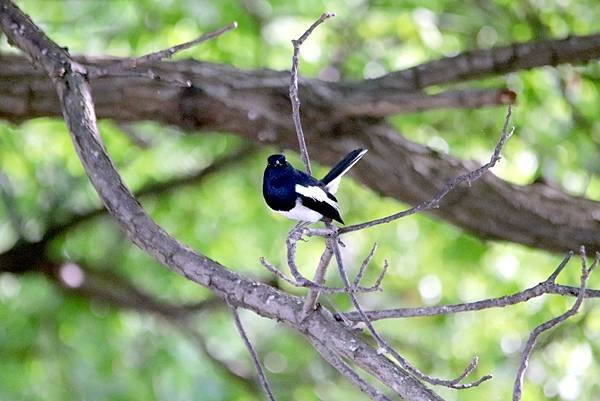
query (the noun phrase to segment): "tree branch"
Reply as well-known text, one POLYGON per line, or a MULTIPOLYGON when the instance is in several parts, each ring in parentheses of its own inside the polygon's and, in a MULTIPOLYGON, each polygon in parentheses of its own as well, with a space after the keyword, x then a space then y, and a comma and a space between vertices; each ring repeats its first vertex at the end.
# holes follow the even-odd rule
POLYGON ((529 358, 534 347, 538 337, 545 331, 549 330, 577 313, 584 299, 585 290, 590 273, 598 263, 598 256, 595 260, 593 265, 588 269, 586 265, 586 257, 585 248, 581 246, 581 275, 580 280, 579 293, 573 306, 564 313, 537 326, 531 333, 522 352, 521 358, 514 385, 512 401, 520 401, 521 395, 524 375, 528 365, 529 358))
POLYGON ((486 375, 471 383, 462 384, 461 381, 469 375, 476 368, 478 359, 475 357, 459 376, 453 379, 443 379, 431 376, 422 372, 410 363, 407 359, 402 356, 392 347, 387 342, 375 329, 371 321, 364 312, 356 296, 354 287, 351 285, 343 263, 337 235, 338 232, 332 223, 326 223, 326 226, 336 234, 327 239, 331 244, 341 278, 347 291, 347 294, 351 301, 357 313, 360 317, 360 321, 365 324, 369 332, 377 343, 379 347, 378 351, 382 353, 386 352, 390 354, 401 366, 418 379, 434 385, 439 385, 455 389, 466 389, 475 387, 486 381, 491 379, 492 375, 486 375))
MULTIPOLYGON (((549 277, 544 281, 532 287, 517 293, 505 296, 467 303, 426 307, 387 309, 383 310, 365 311, 366 316, 372 321, 384 319, 432 316, 474 311, 493 308, 499 308, 524 302, 536 297, 546 294, 556 294, 566 296, 580 296, 580 288, 561 285, 556 283, 557 277, 564 268, 572 256, 572 252, 569 252, 564 258, 559 265, 549 277)), ((586 289, 583 294, 583 298, 600 298, 600 290, 586 289)), ((356 312, 343 313, 343 318, 353 321, 361 321, 360 315, 356 312)), ((335 318, 342 319, 339 315, 335 318)))
MULTIPOLYGON (((192 88, 179 88, 162 81, 127 78, 104 78, 91 81, 99 116, 123 122, 149 120, 177 126, 185 130, 202 130, 231 132, 256 141, 296 150, 298 144, 286 105, 289 74, 270 71, 245 72, 228 67, 185 60, 176 63, 154 62, 148 64, 164 78, 187 78, 194 83, 192 88)), ((443 154, 407 140, 385 122, 364 117, 340 120, 331 118, 341 106, 341 100, 353 93, 345 83, 330 83, 302 78, 301 92, 304 123, 311 127, 310 142, 312 157, 323 164, 337 160, 356 147, 368 148, 371 156, 362 160, 360 168, 350 173, 376 192, 415 205, 430 199, 446 185, 448 180, 473 169, 474 163, 443 154)), ((428 211, 485 239, 501 239, 562 253, 584 244, 589 251, 600 250, 600 232, 599 202, 572 196, 544 184, 522 186, 512 184, 488 174, 467 190, 456 190, 444 200, 441 208, 428 211)), ((61 114, 54 90, 44 75, 30 67, 22 57, 2 55, 0 59, 0 117, 15 121, 38 116, 56 116, 61 114)), ((374 96, 381 87, 362 90, 366 98, 374 96)), ((587 54, 592 59, 596 53, 590 50, 587 54)), ((403 94, 395 90, 395 96, 403 94)))
POLYGON ((439 192, 431 199, 421 203, 415 207, 381 218, 367 222, 344 227, 339 230, 339 234, 361 230, 377 225, 391 222, 403 217, 431 209, 438 208, 442 199, 460 184, 465 182, 470 187, 472 183, 481 177, 500 160, 500 153, 506 142, 512 134, 514 129, 509 131, 508 126, 512 110, 509 104, 502 131, 502 133, 489 162, 474 170, 456 177, 447 183, 440 192, 439 192))
POLYGON ((452 57, 448 57, 426 63, 404 70, 388 74, 374 80, 374 84, 392 88, 407 90, 418 90, 432 85, 445 84, 476 79, 486 76, 504 74, 515 71, 533 68, 542 65, 556 65, 564 63, 574 63, 600 57, 600 33, 586 36, 570 36, 564 39, 552 39, 535 42, 513 44, 508 46, 489 49, 468 51, 452 57))
POLYGON ((505 89, 482 89, 450 90, 435 94, 427 94, 422 92, 404 93, 394 92, 389 94, 384 91, 378 93, 368 94, 359 91, 355 94, 340 100, 332 117, 335 120, 359 117, 373 117, 378 118, 419 111, 445 108, 456 109, 460 108, 471 109, 494 106, 515 104, 517 96, 516 92, 505 89))
MULTIPOLYGON (((141 64, 147 63, 151 61, 158 61, 170 58, 175 54, 179 52, 190 48, 215 38, 229 31, 237 28, 237 22, 232 22, 226 26, 217 30, 204 34, 193 40, 136 58, 125 59, 104 67, 95 67, 87 69, 89 78, 96 78, 113 75, 119 75, 136 74, 136 71, 128 71, 136 68, 141 64)), ((149 78, 156 79, 160 79, 153 71, 149 70, 141 72, 143 77, 146 73, 149 78)), ((187 81, 181 86, 190 86, 191 82, 187 81)))

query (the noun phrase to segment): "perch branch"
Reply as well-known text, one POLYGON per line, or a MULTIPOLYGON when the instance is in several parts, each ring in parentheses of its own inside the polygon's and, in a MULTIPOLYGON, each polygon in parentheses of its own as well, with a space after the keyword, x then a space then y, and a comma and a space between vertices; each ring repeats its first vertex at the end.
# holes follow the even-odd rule
MULTIPOLYGON (((292 286, 299 288, 306 288, 320 292, 331 294, 340 293, 346 293, 347 291, 345 287, 331 287, 319 284, 305 277, 298 272, 298 278, 289 278, 275 266, 269 262, 262 256, 259 260, 264 267, 272 273, 292 286)), ((357 293, 367 293, 381 290, 380 285, 382 279, 380 274, 374 285, 368 287, 360 286, 354 288, 357 293)))
MULTIPOLYGON (((327 269, 332 257, 333 252, 330 246, 326 242, 326 246, 320 258, 313 280, 317 285, 323 285, 327 269)), ((305 298, 302 311, 303 311, 303 318, 313 311, 315 309, 317 300, 320 294, 318 289, 311 288, 305 298)))

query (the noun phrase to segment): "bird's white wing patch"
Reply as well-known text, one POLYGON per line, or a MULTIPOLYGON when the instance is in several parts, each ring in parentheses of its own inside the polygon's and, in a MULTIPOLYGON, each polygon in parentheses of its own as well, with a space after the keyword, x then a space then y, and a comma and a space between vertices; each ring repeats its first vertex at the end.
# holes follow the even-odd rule
POLYGON ((275 211, 290 219, 309 222, 313 223, 320 220, 323 216, 322 214, 309 208, 301 204, 301 200, 297 198, 295 206, 291 210, 287 211, 275 211))
POLYGON ((333 207, 337 210, 339 210, 339 205, 334 200, 330 199, 324 189, 320 187, 316 186, 310 186, 306 187, 299 184, 296 184, 295 188, 296 192, 306 197, 308 197, 320 202, 326 203, 333 207))
POLYGON ((367 152, 369 150, 365 149, 363 151, 359 153, 352 163, 347 166, 336 178, 328 183, 325 187, 331 194, 335 194, 337 192, 342 176, 348 172, 367 152))

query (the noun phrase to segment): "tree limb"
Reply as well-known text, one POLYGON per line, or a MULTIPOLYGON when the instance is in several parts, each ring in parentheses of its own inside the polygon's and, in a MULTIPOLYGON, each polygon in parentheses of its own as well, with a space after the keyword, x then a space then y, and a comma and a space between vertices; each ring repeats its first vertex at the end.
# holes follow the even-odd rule
MULTIPOLYGON (((167 82, 126 77, 96 79, 91 83, 99 116, 120 121, 135 121, 150 120, 177 126, 185 130, 214 130, 231 132, 256 141, 297 150, 293 125, 289 118, 286 88, 289 75, 272 71, 245 72, 228 67, 186 60, 174 63, 152 62, 149 66, 163 77, 188 78, 194 85, 190 88, 175 87, 167 82)), ((332 118, 340 107, 346 107, 339 101, 353 94, 345 83, 334 84, 316 80, 300 79, 300 95, 303 100, 303 117, 305 125, 311 128, 305 135, 314 159, 325 164, 338 159, 356 147, 369 148, 369 154, 351 174, 378 193, 415 205, 430 199, 445 186, 448 180, 473 169, 474 163, 443 154, 407 140, 385 121, 364 117, 345 119, 332 118)), ((591 251, 600 250, 600 203, 569 195, 550 186, 538 183, 525 186, 515 185, 488 174, 467 190, 457 190, 447 197, 440 208, 429 212, 471 232, 482 238, 506 240, 561 253, 584 245, 591 251)), ((2 55, 0 59, 0 118, 17 121, 38 116, 57 116, 61 113, 53 88, 41 73, 32 69, 22 57, 2 55)), ((382 95, 380 101, 385 101, 385 89, 375 86, 362 92, 368 97, 379 88, 382 95)), ((577 57, 597 57, 596 50, 590 49, 577 57)), ((587 43, 587 37, 573 37, 571 43, 580 39, 587 43)), ((115 62, 111 60, 96 60, 98 64, 115 62)), ((395 89, 392 94, 397 97, 404 94, 395 89)), ((414 97, 414 93, 406 93, 407 99, 414 97)))
POLYGON ((532 68, 543 65, 558 65, 564 63, 577 63, 600 57, 600 33, 586 36, 570 36, 564 39, 552 39, 534 42, 512 44, 508 46, 489 49, 468 51, 452 57, 448 57, 426 63, 404 70, 387 74, 374 80, 374 84, 406 90, 418 90, 432 85, 445 84, 476 79, 490 75, 497 75, 532 68))

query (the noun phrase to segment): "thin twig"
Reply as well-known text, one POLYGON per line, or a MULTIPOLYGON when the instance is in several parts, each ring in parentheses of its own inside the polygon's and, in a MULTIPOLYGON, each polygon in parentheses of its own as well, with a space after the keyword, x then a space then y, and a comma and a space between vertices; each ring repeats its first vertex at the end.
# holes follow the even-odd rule
POLYGON ((196 330, 190 322, 178 319, 168 315, 161 315, 161 317, 175 328, 179 330, 190 339, 199 351, 217 370, 221 371, 228 376, 227 382, 236 382, 243 386, 253 393, 257 397, 262 393, 261 389, 257 383, 252 379, 238 373, 236 371, 233 367, 234 363, 228 363, 214 356, 210 349, 204 336, 196 330))
MULTIPOLYGON (((546 280, 534 286, 522 291, 513 294, 495 298, 491 298, 473 302, 448 305, 440 305, 427 307, 399 308, 381 310, 365 311, 365 315, 372 321, 384 319, 442 315, 473 311, 494 308, 498 308, 525 302, 533 298, 546 294, 552 294, 578 296, 579 292, 579 288, 556 284, 555 281, 574 253, 570 252, 563 259, 559 265, 546 280)), ((345 318, 354 321, 361 321, 361 316, 356 312, 343 313, 345 318)), ((600 290, 585 290, 584 297, 600 297, 600 290)), ((339 315, 335 318, 341 318, 339 315)))
MULTIPOLYGON (((342 293, 346 293, 347 291, 345 287, 331 287, 319 284, 310 280, 300 274, 297 279, 288 277, 276 267, 263 257, 260 257, 259 260, 264 267, 272 273, 292 286, 300 288, 306 288, 329 294, 342 293)), ((353 287, 356 292, 361 293, 367 293, 379 291, 381 290, 380 286, 381 282, 381 273, 374 285, 367 287, 361 286, 353 287)), ((385 268, 383 273, 385 273, 385 268)))
MULTIPOLYGON (((322 254, 314 276, 313 281, 314 282, 319 285, 323 285, 325 280, 326 271, 331 260, 333 252, 328 243, 326 246, 322 254)), ((315 309, 317 300, 320 293, 318 289, 311 288, 305 298, 302 310, 303 315, 302 317, 303 319, 311 313, 315 309)))
POLYGON ((265 374, 256 351, 249 339, 240 319, 238 312, 236 307, 232 306, 231 305, 231 309, 235 324, 238 331, 252 358, 254 364, 256 368, 260 383, 267 396, 270 401, 276 401, 265 374))
POLYGON ((358 373, 342 360, 342 358, 324 345, 324 344, 314 337, 308 336, 309 340, 314 347, 325 360, 341 374, 357 387, 371 399, 375 401, 391 401, 391 399, 382 393, 362 378, 358 373))
MULTIPOLYGON (((141 64, 152 61, 157 61, 170 58, 175 54, 179 52, 190 48, 217 37, 231 30, 237 28, 237 22, 232 22, 224 27, 202 35, 195 39, 166 49, 151 53, 135 58, 131 58, 123 60, 105 67, 92 67, 88 66, 88 76, 91 78, 120 75, 125 73, 125 75, 133 73, 139 76, 147 77, 151 79, 161 79, 158 75, 151 70, 141 71, 136 70, 132 71, 141 64)), ((188 84, 183 86, 190 86, 188 84)))
MULTIPOLYGON (((475 357, 471 362, 459 376, 451 380, 437 378, 426 374, 422 372, 411 364, 383 339, 375 329, 368 317, 365 314, 356 296, 354 287, 350 283, 348 276, 344 267, 342 257, 336 237, 328 240, 332 242, 335 257, 342 280, 347 290, 347 293, 356 311, 360 316, 362 321, 379 346, 381 350, 391 354, 398 362, 401 366, 416 377, 431 384, 444 386, 455 389, 465 389, 474 387, 492 378, 492 375, 486 375, 471 383, 463 384, 459 384, 463 379, 474 370, 477 364, 477 360, 475 357)), ((335 230, 335 227, 330 223, 326 223, 331 230, 335 230)))
POLYGON ((291 41, 294 49, 292 58, 291 77, 289 92, 292 108, 292 114, 295 128, 298 139, 302 161, 303 161, 307 174, 312 175, 312 171, 308 152, 301 123, 300 112, 300 102, 298 94, 298 80, 299 58, 300 48, 303 43, 316 28, 328 18, 335 16, 335 13, 323 13, 304 33, 304 34, 297 39, 291 41))
POLYGON ((363 276, 367 266, 368 266, 376 251, 378 246, 375 242, 370 252, 367 256, 363 261, 357 274, 354 280, 354 286, 358 286, 363 276))
POLYGON ((564 313, 537 326, 530 334, 524 349, 521 355, 520 363, 515 380, 512 401, 519 401, 521 398, 524 375, 528 366, 529 359, 538 337, 545 331, 550 329, 569 318, 577 313, 583 301, 586 287, 589 276, 592 270, 598 264, 598 255, 590 268, 586 268, 586 259, 585 248, 581 246, 581 273, 579 290, 579 294, 575 302, 570 309, 564 313))
POLYGON ((465 182, 469 185, 481 177, 500 160, 500 153, 503 147, 514 131, 514 128, 509 131, 508 126, 512 112, 511 106, 509 104, 500 139, 495 148, 489 162, 474 170, 456 177, 447 183, 444 188, 440 191, 431 199, 421 203, 414 207, 388 216, 363 223, 344 227, 339 230, 339 234, 356 231, 371 227, 377 225, 386 223, 423 211, 439 207, 440 201, 451 191, 461 183, 465 182))

